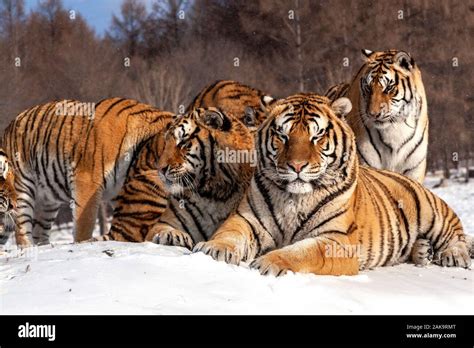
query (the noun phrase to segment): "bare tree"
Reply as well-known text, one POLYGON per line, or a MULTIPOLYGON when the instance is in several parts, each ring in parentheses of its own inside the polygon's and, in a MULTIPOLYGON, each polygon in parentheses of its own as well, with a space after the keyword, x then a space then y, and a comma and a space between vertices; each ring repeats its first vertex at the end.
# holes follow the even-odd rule
POLYGON ((144 23, 148 14, 144 3, 140 0, 123 0, 121 7, 121 17, 113 16, 110 31, 110 35, 114 40, 118 41, 130 56, 137 54, 143 39, 144 23))

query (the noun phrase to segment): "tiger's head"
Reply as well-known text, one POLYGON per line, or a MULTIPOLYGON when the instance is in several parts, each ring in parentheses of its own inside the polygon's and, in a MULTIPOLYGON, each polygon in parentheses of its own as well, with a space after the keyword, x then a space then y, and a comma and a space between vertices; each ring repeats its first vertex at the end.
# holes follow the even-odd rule
POLYGON ((266 118, 266 111, 273 103, 275 99, 259 90, 236 81, 228 80, 218 80, 203 89, 194 99, 192 103, 188 106, 187 110, 198 108, 218 107, 221 110, 232 115, 254 132, 266 118))
POLYGON ((240 154, 251 153, 253 148, 253 138, 249 130, 237 118, 214 107, 207 108, 197 108, 183 115, 178 115, 166 132, 163 138, 163 151, 158 163, 160 177, 172 195, 185 195, 192 192, 224 199, 226 195, 232 193, 236 186, 251 176, 251 163, 236 157, 229 159, 225 158, 226 154, 240 154))
POLYGON ((310 94, 298 94, 278 101, 270 111, 267 119, 257 133, 257 148, 259 160, 257 174, 261 175, 271 181, 281 189, 294 194, 308 194, 321 187, 331 185, 335 182, 340 182, 348 177, 350 169, 357 163, 354 134, 343 118, 351 109, 352 105, 348 98, 340 98, 331 103, 328 98, 310 94))
POLYGON ((250 100, 244 100, 237 103, 232 100, 226 100, 222 101, 223 106, 221 108, 237 116, 242 123, 247 126, 250 130, 255 131, 266 118, 266 112, 269 107, 274 103, 275 99, 273 97, 266 95, 262 95, 258 96, 252 96, 252 98, 247 98, 250 100))
POLYGON ((368 124, 372 124, 378 128, 384 128, 394 123, 405 122, 408 117, 412 115, 418 115, 420 110, 420 98, 417 92, 417 88, 423 88, 418 85, 421 80, 421 74, 414 60, 409 53, 403 51, 391 50, 376 52, 368 50, 361 50, 367 61, 362 68, 360 81, 361 99, 361 113, 363 121, 368 124))
POLYGON ((8 158, 5 152, 0 148, 0 244, 4 244, 8 238, 10 232, 14 229, 16 213, 16 195, 14 187, 14 176, 12 168, 10 167, 8 158))

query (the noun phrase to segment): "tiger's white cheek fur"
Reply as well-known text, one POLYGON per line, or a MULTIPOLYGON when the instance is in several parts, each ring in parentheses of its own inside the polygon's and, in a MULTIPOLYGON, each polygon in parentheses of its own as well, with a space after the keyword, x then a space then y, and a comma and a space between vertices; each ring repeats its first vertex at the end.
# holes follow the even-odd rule
POLYGON ((0 155, 0 176, 1 176, 6 180, 8 173, 9 168, 8 163, 7 157, 2 155, 1 157, 0 155))

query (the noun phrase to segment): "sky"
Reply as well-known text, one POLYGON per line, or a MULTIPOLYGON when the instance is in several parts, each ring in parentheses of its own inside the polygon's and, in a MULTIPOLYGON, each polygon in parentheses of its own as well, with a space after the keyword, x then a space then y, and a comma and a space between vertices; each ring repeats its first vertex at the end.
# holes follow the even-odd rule
MULTIPOLYGON (((85 19, 95 30, 98 35, 103 35, 110 25, 113 13, 117 15, 120 13, 121 0, 63 0, 64 9, 74 10, 82 15, 85 19)), ((40 0, 26 0, 25 2, 27 10, 29 11, 36 8, 40 0)), ((153 0, 142 0, 150 9, 153 0)))

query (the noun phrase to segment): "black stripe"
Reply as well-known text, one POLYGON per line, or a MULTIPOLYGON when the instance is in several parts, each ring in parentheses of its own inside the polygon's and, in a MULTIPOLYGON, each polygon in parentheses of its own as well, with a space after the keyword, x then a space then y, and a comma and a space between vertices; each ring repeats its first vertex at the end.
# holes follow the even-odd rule
POLYGON ((273 205, 272 200, 269 194, 269 193, 262 183, 260 173, 256 173, 254 177, 255 180, 254 180, 260 193, 261 193, 265 203, 266 203, 267 207, 270 212, 276 226, 277 226, 279 233, 282 237, 282 239, 284 235, 283 230, 280 225, 276 218, 273 205))
MULTIPOLYGON (((421 206, 419 198, 417 193, 415 189, 412 185, 412 183, 409 179, 402 176, 388 171, 384 171, 383 174, 391 178, 395 181, 400 184, 410 193, 411 193, 415 203, 416 213, 416 227, 417 228, 413 229, 419 233, 421 225, 421 206)), ((409 232, 408 237, 409 237, 408 242, 402 252, 402 258, 408 250, 408 245, 410 245, 410 239, 411 235, 409 232)))
MULTIPOLYGON (((394 213, 401 217, 404 224, 406 235, 407 233, 407 239, 408 241, 409 228, 408 221, 404 212, 403 209, 399 208, 398 203, 394 199, 390 191, 386 185, 380 180, 375 176, 367 171, 365 173, 370 177, 372 181, 377 182, 384 192, 386 196, 392 204, 392 209, 394 213)), ((397 222, 398 231, 395 231, 398 233, 398 249, 396 253, 401 252, 403 244, 403 239, 402 232, 399 219, 397 222)), ((392 240, 392 247, 391 252, 389 256, 383 266, 386 266, 393 257, 395 251, 394 246, 394 238, 392 240)), ((392 231, 392 238, 393 236, 394 231, 392 231)))
POLYGON ((388 148, 391 153, 393 153, 393 149, 390 144, 386 143, 379 129, 377 129, 377 133, 380 141, 384 146, 388 148))
POLYGON ((427 126, 426 124, 425 127, 422 133, 422 135, 420 139, 417 142, 413 148, 405 158, 405 161, 408 161, 409 159, 421 144, 423 141, 425 137, 425 134, 427 126))
POLYGON ((364 123, 364 127, 368 135, 370 143, 375 150, 378 156, 380 161, 381 161, 381 155, 378 148, 376 146, 374 142, 371 134, 370 131, 366 125, 364 123))

